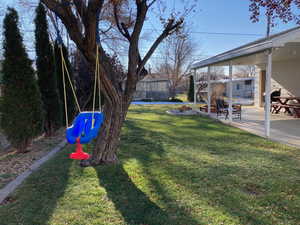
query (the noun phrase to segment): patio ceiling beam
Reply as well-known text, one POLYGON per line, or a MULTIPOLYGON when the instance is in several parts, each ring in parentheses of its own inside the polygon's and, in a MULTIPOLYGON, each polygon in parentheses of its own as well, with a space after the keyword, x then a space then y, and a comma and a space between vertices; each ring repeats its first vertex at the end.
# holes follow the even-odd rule
POLYGON ((272 68, 272 54, 273 56, 272 50, 268 50, 270 51, 267 51, 267 69, 266 73, 265 92, 265 135, 266 137, 270 137, 270 129, 271 105, 271 97, 270 99, 271 93, 271 86, 272 68))
MULTIPOLYGON (((253 46, 248 46, 245 48, 239 49, 235 49, 213 57, 203 60, 192 65, 192 69, 198 69, 203 68, 209 66, 214 66, 220 64, 225 64, 239 58, 256 54, 263 52, 274 47, 272 42, 268 41, 263 43, 257 44, 253 46)), ((276 46, 279 47, 283 47, 281 46, 276 46)))

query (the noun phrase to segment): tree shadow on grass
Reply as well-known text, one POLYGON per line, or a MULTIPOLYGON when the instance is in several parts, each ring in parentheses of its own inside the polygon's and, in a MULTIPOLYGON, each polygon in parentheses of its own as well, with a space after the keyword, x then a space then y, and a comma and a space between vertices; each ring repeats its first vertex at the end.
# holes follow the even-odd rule
MULTIPOLYGON (((208 154, 212 152, 216 152, 215 163, 202 161, 201 158, 195 159, 190 157, 187 151, 184 153, 174 151, 166 153, 163 147, 166 140, 172 139, 167 133, 155 131, 152 126, 148 129, 143 129, 140 123, 130 120, 126 122, 127 131, 122 138, 124 141, 121 149, 123 160, 134 158, 142 165, 143 176, 147 179, 149 183, 158 194, 165 205, 166 210, 171 217, 173 209, 184 223, 178 223, 177 219, 174 224, 200 224, 204 222, 195 221, 187 211, 179 205, 174 204, 178 197, 170 197, 170 188, 161 182, 161 177, 156 177, 157 171, 170 179, 172 183, 180 185, 183 189, 202 197, 194 200, 205 202, 221 214, 228 215, 227 219, 231 218, 244 224, 273 224, 278 222, 282 222, 284 217, 289 217, 291 221, 298 221, 299 217, 296 212, 298 208, 296 200, 287 201, 281 196, 282 194, 289 195, 288 187, 297 190, 297 180, 291 180, 295 173, 293 166, 289 166, 285 164, 281 164, 283 160, 288 161, 293 165, 298 166, 296 160, 292 160, 291 156, 286 156, 281 153, 268 151, 277 145, 267 141, 264 143, 254 143, 263 141, 262 138, 242 132, 244 141, 254 147, 249 147, 243 148, 238 136, 228 140, 228 135, 224 134, 225 141, 236 145, 231 148, 226 144, 227 149, 220 149, 219 138, 197 136, 197 141, 207 141, 211 143, 199 146, 195 144, 195 147, 199 149, 199 154, 203 153, 208 154), (272 167, 265 168, 261 166, 258 168, 253 168, 258 159, 267 159, 273 161, 275 165, 279 165, 284 166, 284 171, 288 171, 294 174, 289 180, 276 178, 281 174, 280 168, 272 167), (242 154, 244 150, 249 158, 238 164, 232 164, 228 159, 237 153, 242 154), (271 217, 263 213, 266 209, 269 213, 269 208, 273 208, 280 215, 271 217), (284 207, 288 207, 289 211, 285 211, 284 207)), ((174 138, 184 133, 180 130, 182 126, 176 128, 171 125, 166 125, 177 135, 171 136, 174 138)), ((175 141, 171 146, 175 147, 181 143, 175 141)), ((191 140, 185 140, 184 144, 192 143, 192 137, 191 140)), ((204 133, 209 131, 209 128, 204 126, 204 133)))
MULTIPOLYGON (((230 215, 231 218, 236 218, 242 224, 280 224, 288 218, 290 224, 295 224, 290 221, 299 221, 299 205, 296 199, 291 199, 287 201, 285 195, 291 194, 291 190, 297 192, 299 182, 290 180, 289 184, 285 179, 280 179, 276 178, 276 172, 270 171, 269 172, 259 169, 255 171, 262 176, 253 175, 249 169, 239 166, 232 166, 224 164, 214 164, 206 163, 203 169, 189 169, 183 165, 177 164, 168 165, 163 167, 168 174, 176 174, 173 178, 174 182, 197 195, 202 196, 201 199, 214 208, 214 210, 230 215), (269 216, 270 209, 278 215, 269 216), (179 175, 177 171, 181 171, 179 175), (255 176, 252 178, 249 176, 255 176)), ((150 170, 149 176, 152 175, 150 170)))
POLYGON ((114 166, 98 167, 96 168, 100 183, 106 190, 108 198, 113 202, 116 208, 122 215, 127 224, 134 225, 139 225, 143 224, 152 225, 173 225, 177 224, 175 220, 171 218, 168 214, 168 212, 159 207, 155 202, 151 201, 147 195, 141 190, 136 186, 127 173, 121 165, 114 166))
POLYGON ((13 225, 17 224, 32 225, 43 225, 49 224, 49 221, 58 203, 58 201, 65 193, 65 189, 68 183, 70 168, 73 162, 65 155, 68 150, 64 150, 47 162, 37 171, 32 174, 12 196, 13 202, 9 204, 0 207, 0 225, 13 225))
MULTIPOLYGON (((158 196, 164 207, 162 207, 150 199, 148 195, 136 186, 136 185, 121 163, 117 165, 104 166, 96 167, 100 185, 104 187, 106 190, 108 198, 113 202, 116 208, 122 215, 127 224, 134 225, 139 225, 143 224, 152 225, 175 225, 179 224, 200 225, 202 223, 193 219, 191 215, 183 208, 175 204, 176 200, 169 197, 166 191, 159 182, 148 179, 146 183, 150 181, 152 185, 151 189, 158 193, 154 194, 158 196), (181 216, 181 221, 178 220, 177 216, 181 216), (171 203, 173 207, 169 207, 171 203), (185 223, 182 223, 184 219, 185 223)), ((158 141, 153 140, 149 143, 145 136, 150 131, 146 131, 134 125, 133 121, 127 121, 126 123, 127 127, 130 127, 129 132, 121 139, 131 138, 134 140, 135 148, 140 149, 140 155, 145 161, 154 151, 156 156, 161 156, 164 154, 164 150, 162 146, 158 141), (138 133, 139 138, 135 138, 138 133)), ((120 158, 122 162, 132 157, 129 155, 124 155, 120 158)), ((138 176, 144 176, 144 174, 134 174, 132 177, 136 178, 135 182, 139 182, 138 176)), ((141 177, 141 182, 145 182, 143 177, 141 177)), ((124 154, 128 154, 127 150, 124 154)))

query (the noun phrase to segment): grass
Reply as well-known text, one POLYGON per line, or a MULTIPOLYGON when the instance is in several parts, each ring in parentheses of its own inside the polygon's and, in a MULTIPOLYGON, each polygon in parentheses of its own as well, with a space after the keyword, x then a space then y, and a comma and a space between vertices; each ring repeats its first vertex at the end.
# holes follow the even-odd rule
POLYGON ((175 97, 183 101, 184 102, 188 102, 187 95, 186 93, 182 94, 179 94, 175 97))
MULTIPOLYGON (((66 224, 75 225, 124 225, 156 225, 245 224, 276 224, 293 225, 300 224, 300 150, 279 144, 213 121, 207 118, 195 116, 177 117, 164 114, 167 107, 151 106, 135 106, 131 109, 122 132, 120 151, 120 164, 93 168, 79 168, 78 163, 68 159, 68 155, 74 147, 68 147, 31 176, 10 198, 10 203, 0 206, 0 225, 16 224, 33 225, 45 224, 58 225, 66 224)), ((92 146, 87 146, 88 152, 92 146)))

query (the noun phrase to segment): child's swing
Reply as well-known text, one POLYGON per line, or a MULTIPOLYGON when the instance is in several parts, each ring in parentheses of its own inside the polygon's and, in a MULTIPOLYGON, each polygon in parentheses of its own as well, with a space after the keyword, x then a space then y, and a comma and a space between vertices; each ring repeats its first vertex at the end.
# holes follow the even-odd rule
POLYGON ((91 156, 87 153, 83 152, 81 144, 85 144, 90 142, 93 139, 97 137, 100 128, 103 122, 104 118, 101 105, 101 89, 100 76, 99 53, 99 47, 98 36, 97 39, 96 51, 95 76, 94 84, 93 103, 93 111, 81 111, 77 98, 69 73, 68 69, 66 65, 62 48, 62 40, 60 36, 59 30, 57 29, 58 38, 57 38, 59 45, 61 56, 62 67, 63 83, 65 108, 66 126, 66 137, 67 141, 71 144, 76 144, 76 151, 70 154, 70 159, 83 160, 87 159, 91 156), (66 99, 67 99, 66 93, 65 74, 67 75, 74 97, 79 113, 76 117, 71 125, 69 127, 68 118, 68 112, 66 99), (99 107, 99 111, 95 111, 96 96, 97 82, 98 84, 99 107))

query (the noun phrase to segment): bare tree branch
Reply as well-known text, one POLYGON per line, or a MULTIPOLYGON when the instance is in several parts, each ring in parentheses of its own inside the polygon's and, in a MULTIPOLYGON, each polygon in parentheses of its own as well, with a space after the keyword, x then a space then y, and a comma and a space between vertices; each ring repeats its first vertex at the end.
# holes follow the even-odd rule
POLYGON ((179 27, 180 27, 183 22, 183 20, 182 19, 176 22, 175 21, 174 19, 170 19, 169 22, 166 27, 162 33, 156 40, 150 48, 141 62, 139 63, 138 68, 138 75, 139 75, 145 65, 159 45, 163 40, 175 30, 179 27))
POLYGON ((79 48, 83 48, 83 37, 78 26, 78 22, 75 16, 69 6, 65 5, 62 5, 55 1, 51 0, 41 0, 47 7, 48 8, 58 16, 64 24, 67 29, 70 36, 72 40, 76 43, 77 43, 79 48), (69 24, 73 24, 70 27, 69 24))
POLYGON ((116 25, 120 33, 129 41, 130 41, 130 35, 127 29, 123 29, 125 28, 125 24, 123 24, 121 25, 119 20, 118 11, 118 5, 116 4, 114 4, 113 8, 115 23, 116 21, 116 25))
POLYGON ((74 4, 76 8, 78 14, 81 18, 83 23, 84 23, 84 16, 86 13, 87 8, 86 10, 86 8, 85 1, 74 1, 74 4))
POLYGON ((152 8, 150 7, 158 0, 153 0, 148 4, 148 8, 152 8))

